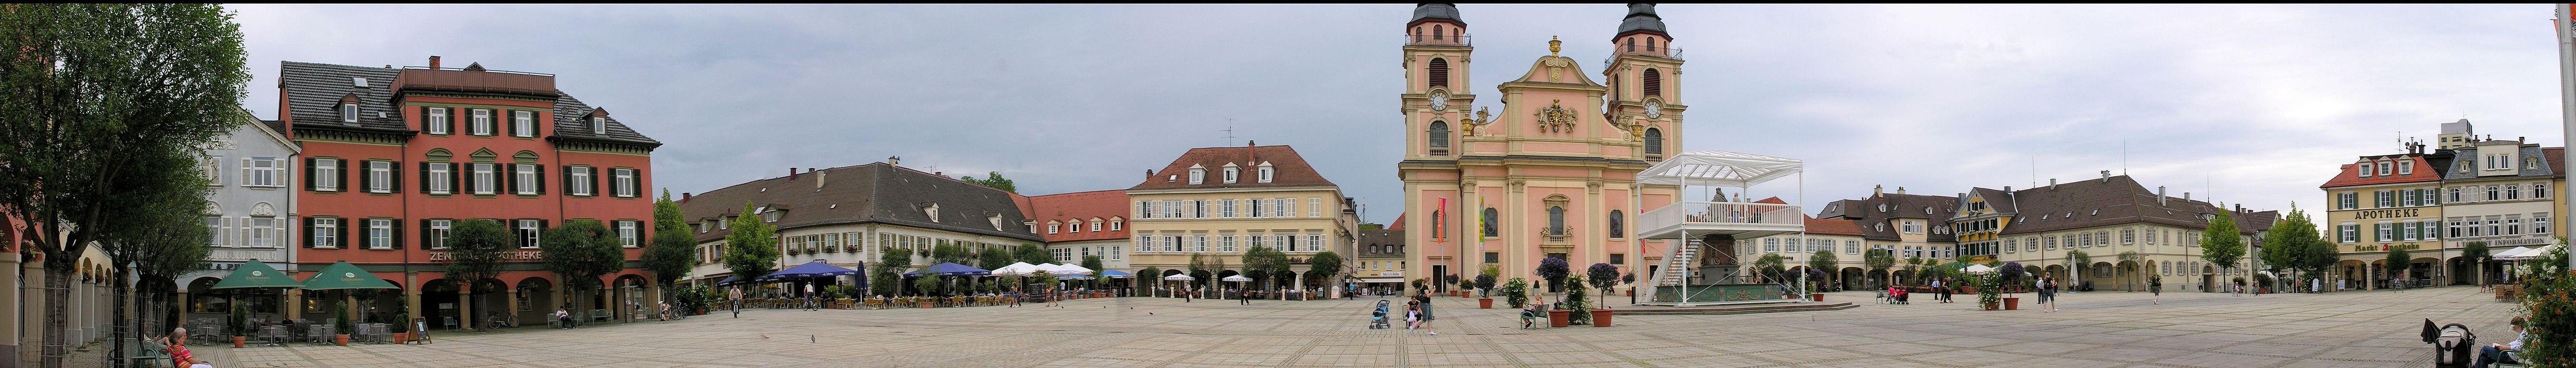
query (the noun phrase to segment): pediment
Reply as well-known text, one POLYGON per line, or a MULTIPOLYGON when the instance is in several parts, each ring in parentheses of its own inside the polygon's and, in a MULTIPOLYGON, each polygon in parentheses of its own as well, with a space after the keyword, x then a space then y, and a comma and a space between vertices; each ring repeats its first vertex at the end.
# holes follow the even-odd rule
POLYGON ((1579 62, 1571 58, 1560 56, 1544 56, 1535 60, 1529 70, 1520 78, 1510 83, 1549 83, 1574 84, 1592 87, 1603 87, 1590 79, 1581 68, 1579 62))

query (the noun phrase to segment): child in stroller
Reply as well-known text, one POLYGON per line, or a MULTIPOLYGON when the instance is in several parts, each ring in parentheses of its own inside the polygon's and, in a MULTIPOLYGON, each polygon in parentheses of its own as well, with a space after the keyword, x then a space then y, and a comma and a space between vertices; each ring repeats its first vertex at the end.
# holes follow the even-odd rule
POLYGON ((1387 317, 1390 307, 1390 301, 1386 300, 1379 300, 1376 304, 1370 320, 1369 329, 1387 329, 1392 327, 1387 317))

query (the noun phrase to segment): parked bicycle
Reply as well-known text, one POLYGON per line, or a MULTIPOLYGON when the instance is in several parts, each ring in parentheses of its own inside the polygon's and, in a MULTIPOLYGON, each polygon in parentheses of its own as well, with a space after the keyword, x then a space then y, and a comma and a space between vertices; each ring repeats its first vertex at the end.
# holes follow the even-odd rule
POLYGON ((518 327, 515 323, 511 323, 502 313, 490 313, 485 320, 485 329, 513 328, 518 327))

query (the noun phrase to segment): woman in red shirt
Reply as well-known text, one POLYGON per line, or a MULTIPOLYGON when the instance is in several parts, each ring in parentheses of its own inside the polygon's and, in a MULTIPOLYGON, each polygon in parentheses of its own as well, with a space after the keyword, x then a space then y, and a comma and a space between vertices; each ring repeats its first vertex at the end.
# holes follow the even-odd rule
POLYGON ((169 342, 166 349, 172 358, 175 368, 212 367, 196 359, 186 346, 187 331, 183 328, 175 328, 168 338, 169 342))

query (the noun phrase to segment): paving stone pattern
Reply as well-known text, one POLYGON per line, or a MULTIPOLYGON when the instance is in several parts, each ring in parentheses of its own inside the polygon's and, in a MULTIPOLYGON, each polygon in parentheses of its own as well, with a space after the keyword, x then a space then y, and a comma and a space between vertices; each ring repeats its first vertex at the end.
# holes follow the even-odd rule
MULTIPOLYGON (((1849 310, 1708 316, 1618 316, 1615 326, 1520 330, 1515 309, 1474 310, 1475 299, 1435 297, 1438 337, 1397 329, 1366 330, 1367 312, 1377 298, 1301 302, 1261 301, 1245 307, 1231 301, 1124 298, 1071 301, 1062 308, 996 307, 871 310, 749 310, 739 320, 722 313, 676 321, 594 326, 571 330, 535 328, 486 333, 444 333, 431 345, 204 347, 221 367, 960 367, 1242 367, 1501 367, 2384 367, 2429 365, 2430 349, 2417 337, 2423 318, 2468 324, 2491 340, 2512 338, 2504 323, 2516 309, 2471 286, 2432 289, 2249 296, 2195 293, 2166 294, 2158 305, 2146 293, 2096 292, 2067 295, 2059 310, 1976 311, 1969 295, 1956 304, 1864 305, 1849 310)), ((1827 300, 1869 303, 1867 293, 1836 293, 1827 300)))

